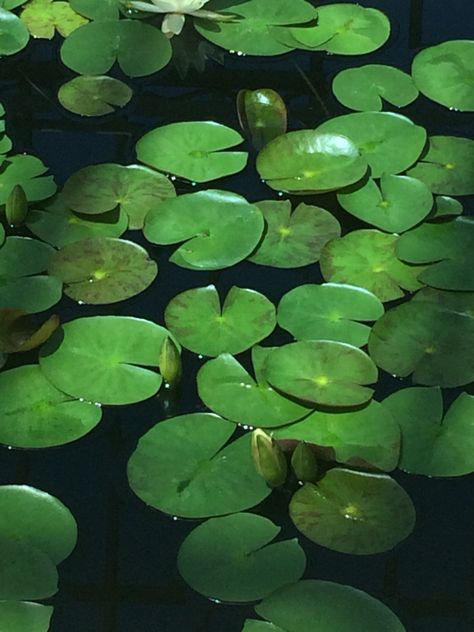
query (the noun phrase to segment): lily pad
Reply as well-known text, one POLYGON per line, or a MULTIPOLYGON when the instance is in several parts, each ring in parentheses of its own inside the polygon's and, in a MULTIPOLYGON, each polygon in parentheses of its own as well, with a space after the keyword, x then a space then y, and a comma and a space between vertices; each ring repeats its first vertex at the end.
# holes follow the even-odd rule
POLYGON ((3 562, 0 566, 0 600, 31 600, 49 598, 58 591, 58 575, 55 564, 45 552, 23 541, 0 538, 0 558, 3 562))
POLYGON ((242 129, 251 140, 253 147, 259 150, 265 145, 279 135, 284 134, 287 130, 287 112, 285 104, 279 93, 271 89, 259 89, 254 91, 248 90, 240 90, 237 97, 237 109, 240 125, 242 129))
POLYGON ((283 629, 273 625, 272 623, 258 620, 253 620, 247 619, 241 632, 285 632, 283 629))
POLYGON ((70 4, 74 10, 92 20, 113 20, 119 18, 119 6, 122 0, 101 0, 98 4, 97 0, 69 0, 70 4))
POLYGON ((53 315, 39 327, 30 315, 18 309, 2 308, 0 311, 0 353, 11 353, 28 351, 37 347, 44 343, 58 326, 60 322, 58 316, 53 315))
POLYGON ((108 238, 94 238, 74 242, 65 246, 49 260, 48 273, 60 279, 65 284, 64 293, 74 300, 91 304, 108 304, 125 300, 142 292, 154 281, 158 272, 158 265, 149 256, 145 249, 131 241, 108 238))
POLYGON ((54 37, 56 30, 65 38, 75 30, 89 21, 82 16, 75 12, 69 2, 48 0, 30 0, 25 7, 20 15, 21 19, 28 29, 31 35, 36 38, 51 39, 54 37))
POLYGON ((256 248, 264 229, 264 220, 261 211, 240 195, 229 192, 217 190, 208 190, 191 194, 181 195, 174 199, 163 202, 154 207, 146 218, 144 236, 153 243, 166 245, 186 241, 170 256, 170 261, 184 268, 211 270, 229 267, 244 259, 256 248))
POLYGON ((53 611, 53 607, 30 602, 10 601, 2 601, 0 604, 0 629, 8 630, 8 632, 23 632, 27 630, 30 632, 48 632, 53 611))
POLYGON ((197 383, 199 396, 208 408, 229 420, 244 425, 262 427, 275 427, 295 421, 308 414, 310 410, 281 395, 270 386, 262 374, 262 368, 268 354, 273 349, 254 346, 252 350, 252 361, 256 378, 255 380, 231 354, 221 354, 216 358, 205 363, 200 369, 197 375, 197 383))
POLYGON ((249 513, 239 513, 228 516, 213 518, 198 526, 186 537, 179 550, 177 563, 179 572, 187 583, 197 592, 210 598, 239 603, 261 599, 281 587, 298 581, 304 572, 306 564, 306 557, 296 538, 271 543, 281 529, 265 517, 249 513))
POLYGON ((278 137, 265 146, 258 156, 256 164, 259 174, 271 188, 281 191, 305 193, 331 191, 354 183, 363 177, 367 170, 367 163, 353 142, 333 129, 334 133, 320 133, 314 130, 302 130, 290 132, 278 137))
POLYGON ((428 151, 422 156, 420 160, 407 174, 422 181, 435 193, 446 195, 474 195, 474 139, 446 136, 431 136, 429 140, 428 151))
POLYGON ((309 403, 330 406, 355 406, 366 402, 372 397, 373 389, 362 385, 377 382, 377 370, 375 364, 363 351, 349 344, 325 340, 311 340, 292 343, 276 348, 268 355, 263 368, 263 375, 273 387, 290 396, 309 403))
POLYGON ((221 151, 237 146, 243 141, 243 137, 235 130, 212 121, 193 121, 174 123, 157 128, 144 135, 136 144, 136 149, 138 160, 156 169, 167 172, 198 182, 205 182, 241 171, 246 165, 248 156, 247 152, 237 151, 221 151))
POLYGON ((74 441, 87 434, 100 422, 102 415, 101 407, 95 404, 70 397, 53 386, 46 378, 37 365, 25 365, 0 373, 0 442, 5 445, 20 448, 43 448, 61 445, 74 441))
POLYGON ((474 469, 474 397, 463 393, 453 402, 443 419, 443 398, 439 387, 426 388, 414 387, 400 390, 392 394, 383 401, 383 405, 390 411, 400 426, 402 433, 402 447, 399 468, 410 473, 431 476, 460 476, 472 473, 474 469))
POLYGON ((162 384, 162 377, 155 371, 145 367, 158 367, 160 350, 163 340, 170 334, 166 329, 150 321, 133 317, 117 316, 95 316, 75 319, 61 326, 62 340, 55 334, 40 351, 40 366, 45 376, 58 388, 71 396, 105 404, 128 404, 144 400, 156 394, 162 384))
POLYGON ((168 419, 157 424, 142 437, 128 464, 128 477, 131 488, 145 503, 166 513, 189 518, 199 518, 239 512, 254 506, 268 496, 271 491, 256 471, 250 454, 250 435, 247 434, 227 445, 236 428, 234 424, 210 413, 194 413, 168 419))
POLYGON ((234 286, 229 291, 221 308, 218 292, 214 284, 206 287, 190 289, 175 296, 168 304, 165 310, 165 319, 166 325, 184 347, 196 353, 208 356, 217 356, 222 353, 238 354, 267 337, 274 329, 276 325, 275 306, 262 294, 250 289, 244 289, 234 286))
POLYGON ((415 56, 412 66, 412 75, 417 88, 426 96, 434 101, 443 105, 451 110, 474 111, 474 97, 472 81, 474 70, 474 40, 454 40, 444 42, 435 46, 424 49, 415 56))
POLYGON ((367 343, 371 327, 356 321, 375 321, 385 312, 382 303, 374 294, 360 287, 344 284, 328 283, 319 285, 313 284, 307 284, 296 287, 285 294, 278 305, 277 314, 278 324, 289 332, 298 340, 332 340, 347 343, 357 347, 362 347, 367 343))
POLYGON ((58 92, 58 99, 62 106, 72 112, 84 116, 101 116, 114 112, 116 107, 124 107, 129 102, 133 95, 132 89, 125 83, 117 79, 106 76, 79 76, 69 81, 61 86, 58 92))
POLYGON ((420 156, 425 145, 427 136, 424 128, 416 125, 408 118, 399 114, 388 112, 357 112, 333 118, 325 122, 317 128, 316 133, 321 134, 342 134, 349 138, 369 164, 372 178, 378 178, 385 174, 397 174, 404 171, 413 165, 420 156))
POLYGON ((322 208, 302 203, 297 206, 295 210, 291 212, 291 201, 283 201, 267 200, 255 204, 261 211, 266 221, 266 230, 263 241, 259 244, 257 249, 248 259, 254 263, 281 268, 295 268, 309 265, 318 261, 322 247, 330 240, 341 235, 341 226, 332 214, 322 208))
POLYGON ((463 212, 463 205, 457 200, 451 197, 447 196, 441 196, 439 195, 434 197, 434 208, 431 215, 430 214, 430 219, 455 215, 461 215, 463 212))
POLYGON ((0 7, 0 55, 12 55, 23 49, 27 44, 29 40, 29 33, 24 23, 21 21, 19 17, 10 11, 0 7))
POLYGON ((22 154, 14 156, 8 156, 2 164, 2 170, 0 174, 0 205, 5 204, 11 192, 16 185, 21 185, 26 196, 29 201, 43 200, 53 195, 56 191, 56 186, 52 176, 42 176, 48 170, 39 159, 30 155, 22 154))
POLYGON ((353 471, 340 468, 332 468, 317 484, 307 483, 292 496, 289 509, 290 516, 297 529, 314 542, 329 549, 344 553, 362 555, 381 553, 392 549, 412 532, 415 524, 415 509, 409 496, 398 483, 387 475, 353 471))
POLYGON ((428 187, 418 179, 406 176, 401 176, 382 174, 379 188, 374 180, 370 178, 363 186, 339 193, 337 197, 339 203, 346 211, 365 222, 391 233, 401 233, 421 222, 431 211, 433 204, 433 197, 428 187))
POLYGON ((372 292, 383 302, 390 301, 405 296, 402 289, 412 292, 423 286, 416 278, 424 268, 403 263, 396 257, 395 249, 399 236, 383 233, 377 230, 364 229, 351 232, 343 237, 331 241, 324 247, 320 257, 321 272, 326 281, 358 285, 372 292))
POLYGON ((114 209, 118 206, 129 216, 129 229, 139 229, 143 227, 145 218, 152 207, 157 203, 176 196, 173 184, 165 176, 145 167, 136 165, 123 166, 110 163, 87 166, 73 174, 64 185, 63 194, 64 200, 69 207, 76 212, 91 215, 100 214, 114 209))
POLYGON ((331 86, 335 97, 345 106, 356 111, 382 111, 384 101, 399 107, 403 107, 414 101, 418 96, 418 91, 412 80, 411 76, 395 67, 377 64, 370 64, 365 66, 344 69, 336 75, 331 86))

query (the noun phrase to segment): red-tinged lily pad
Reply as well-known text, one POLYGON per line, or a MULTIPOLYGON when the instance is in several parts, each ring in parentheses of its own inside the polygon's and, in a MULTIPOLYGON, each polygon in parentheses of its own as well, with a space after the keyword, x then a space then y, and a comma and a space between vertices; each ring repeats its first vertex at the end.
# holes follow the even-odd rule
POLYGON ((49 319, 39 326, 35 323, 31 316, 22 310, 7 308, 2 308, 0 311, 0 353, 4 353, 25 352, 37 347, 44 343, 58 327, 60 322, 58 316, 52 315, 49 319))

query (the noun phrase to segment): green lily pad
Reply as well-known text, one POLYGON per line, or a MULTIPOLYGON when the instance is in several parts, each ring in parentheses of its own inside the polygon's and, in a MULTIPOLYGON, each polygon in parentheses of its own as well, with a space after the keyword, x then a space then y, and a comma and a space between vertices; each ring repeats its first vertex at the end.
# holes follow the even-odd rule
POLYGON ((441 196, 439 195, 434 197, 434 207, 430 216, 430 219, 434 218, 450 216, 455 215, 461 215, 463 212, 463 205, 457 200, 451 197, 447 196, 441 196))
POLYGON ((25 365, 0 373, 0 443, 17 448, 45 448, 65 444, 76 440, 90 432, 100 422, 102 415, 101 407, 95 404, 70 397, 52 385, 37 365, 25 365))
POLYGON ((51 39, 54 37, 56 30, 65 38, 75 30, 89 21, 74 11, 69 2, 48 0, 30 0, 23 10, 20 16, 22 21, 27 27, 31 35, 36 38, 51 39))
POLYGON ((212 121, 193 121, 174 123, 157 128, 144 135, 136 144, 136 149, 138 160, 156 169, 189 179, 198 182, 205 182, 241 171, 246 165, 248 156, 247 152, 237 151, 221 151, 237 146, 243 141, 243 137, 235 130, 212 121))
POLYGON ((373 400, 362 409, 346 412, 331 412, 315 411, 305 418, 287 426, 275 429, 272 434, 275 439, 280 440, 303 441, 314 446, 319 457, 351 466, 390 471, 397 467, 400 453, 400 430, 393 416, 378 402, 373 400))
POLYGON ((474 139, 447 136, 431 136, 427 153, 423 155, 418 163, 412 169, 408 171, 408 175, 421 180, 435 193, 446 195, 474 195, 474 139))
POLYGON ((56 186, 52 176, 42 176, 47 170, 43 163, 37 158, 31 155, 21 154, 22 155, 10 156, 2 163, 2 170, 0 174, 0 205, 5 204, 11 192, 16 185, 21 185, 29 201, 43 200, 53 195, 56 191, 56 186))
POLYGON ((331 241, 324 247, 320 257, 320 264, 323 277, 326 281, 358 285, 372 292, 383 302, 393 300, 405 296, 402 289, 412 292, 420 288, 422 284, 416 279, 424 267, 405 264, 398 259, 395 253, 396 242, 400 238, 396 235, 382 233, 377 230, 364 230, 352 231, 343 237, 331 241))
POLYGON ((24 277, 36 274, 46 270, 50 259, 55 250, 49 245, 33 239, 26 237, 11 236, 6 239, 3 245, 0 249, 0 278, 5 279, 19 277, 24 277))
POLYGON ((252 361, 256 378, 255 380, 231 354, 221 354, 216 358, 205 363, 200 369, 197 375, 197 383, 199 396, 206 406, 216 413, 234 422, 244 425, 262 427, 275 427, 295 421, 308 414, 310 410, 281 395, 270 386, 262 374, 262 368, 268 354, 273 349, 254 346, 252 350, 252 361))
POLYGON ((5 9, 0 7, 0 55, 12 55, 23 49, 27 44, 29 40, 29 33, 24 23, 13 13, 5 9))
POLYGON ((259 150, 265 145, 279 135, 284 134, 287 130, 287 111, 285 103, 279 93, 271 89, 259 89, 254 91, 248 90, 240 90, 237 97, 237 111, 241 128, 251 140, 253 147, 259 150))
POLYGON ((424 128, 416 125, 408 118, 399 114, 388 112, 357 112, 333 118, 325 122, 317 128, 316 133, 321 134, 342 134, 349 138, 369 164, 372 178, 378 178, 385 174, 397 174, 411 167, 420 156, 426 142, 426 132, 424 128))
POLYGON ((102 75, 108 72, 117 60, 122 71, 129 77, 138 77, 150 75, 164 68, 170 62, 172 51, 170 42, 158 28, 138 20, 113 20, 99 20, 83 25, 66 38, 61 48, 61 60, 65 65, 79 74, 90 75, 102 75))
POLYGON ((253 620, 247 619, 241 632, 286 632, 281 628, 275 626, 271 623, 258 620, 253 620))
POLYGON ((380 553, 391 550, 411 533, 415 524, 415 510, 411 499, 399 484, 387 475, 353 471, 340 468, 332 468, 317 484, 307 483, 292 496, 289 509, 290 516, 297 529, 314 542, 320 545, 339 552, 360 555, 380 553))
POLYGON ((57 328, 60 322, 58 316, 54 315, 50 316, 42 325, 38 326, 33 318, 27 313, 17 309, 3 308, 0 311, 0 353, 12 353, 28 351, 37 347, 44 343, 57 328))
POLYGON ((166 325, 184 347, 196 353, 208 356, 217 356, 222 353, 238 354, 267 337, 274 329, 276 325, 275 306, 262 294, 250 289, 244 289, 234 286, 229 291, 221 308, 218 292, 214 284, 209 286, 187 290, 174 297, 168 304, 165 310, 165 319, 166 325))
POLYGON ((0 600, 28 600, 43 599, 54 595, 58 589, 58 575, 55 564, 48 555, 41 550, 25 542, 21 541, 6 539, 2 537, 0 541, 0 558, 3 562, 0 566, 0 600))
POLYGON ((141 229, 150 210, 156 203, 176 196, 173 184, 165 176, 145 167, 136 165, 123 166, 110 163, 87 166, 73 174, 64 185, 63 194, 64 200, 69 207, 76 212, 94 215, 113 210, 118 206, 129 216, 129 229, 141 229))
POLYGON ((79 76, 69 81, 61 86, 58 92, 58 99, 62 106, 72 112, 84 116, 101 116, 114 112, 116 107, 123 107, 128 104, 133 95, 132 89, 125 83, 117 79, 106 76, 79 76))
POLYGON ((158 272, 158 266, 149 256, 145 249, 131 241, 108 238, 91 238, 66 245, 49 260, 48 273, 60 279, 65 284, 64 293, 72 299, 83 303, 96 304, 108 304, 125 300, 142 292, 154 281, 158 272))
POLYGON ((344 106, 357 111, 382 111, 384 101, 399 107, 403 107, 414 101, 418 96, 418 91, 412 80, 411 76, 395 67, 377 64, 370 64, 359 67, 344 69, 337 74, 332 83, 332 89, 335 96, 344 106))
POLYGON ((211 598, 231 602, 247 602, 261 599, 281 587, 298 581, 304 572, 306 564, 306 557, 296 538, 270 543, 282 530, 268 519, 251 513, 238 513, 229 516, 213 518, 198 526, 186 537, 179 550, 177 563, 179 571, 185 581, 197 592, 211 598))
POLYGON ((279 136, 264 147, 257 157, 256 167, 260 175, 272 189, 284 191, 305 193, 331 191, 354 183, 362 178, 367 170, 367 163, 353 142, 338 132, 332 133, 320 133, 314 130, 298 130, 279 136))
POLYGON ((69 0, 70 4, 74 10, 92 20, 113 20, 119 18, 119 6, 122 0, 101 0, 98 4, 97 0, 69 0))
POLYGON ((418 179, 406 176, 400 176, 383 174, 380 181, 380 189, 373 179, 369 178, 365 184, 358 188, 354 187, 337 195, 338 202, 345 210, 361 220, 388 232, 395 233, 401 233, 421 222, 431 211, 433 204, 433 197, 428 187, 418 179))
POLYGON ((8 632, 24 632, 26 629, 29 632, 48 632, 53 611, 53 607, 30 602, 10 601, 2 601, 0 604, 0 629, 8 630, 8 632))
POLYGON ((377 369, 372 360, 360 349, 345 343, 323 340, 312 340, 292 343, 276 348, 268 355, 263 368, 263 375, 273 387, 288 395, 309 403, 330 406, 354 406, 367 402, 372 396, 373 390, 362 385, 377 382, 377 369))
POLYGON ((415 387, 399 390, 383 400, 383 405, 389 410, 401 427, 402 435, 402 447, 399 468, 410 473, 442 477, 462 476, 474 472, 474 397, 463 393, 453 402, 443 419, 443 399, 440 387, 424 388, 415 387))
POLYGON ((195 413, 172 418, 158 423, 141 438, 128 463, 128 477, 131 488, 145 503, 166 513, 189 518, 199 518, 239 512, 254 506, 268 496, 271 491, 256 471, 250 454, 250 435, 247 434, 227 445, 235 430, 235 425, 215 415, 207 413, 195 413))
POLYGON ((382 303, 374 294, 360 287, 344 284, 328 283, 319 285, 313 284, 305 284, 292 289, 283 296, 278 306, 277 317, 279 326, 288 331, 298 340, 332 340, 347 343, 357 347, 362 347, 367 343, 371 327, 356 321, 375 321, 385 312, 382 303))
POLYGON ((263 241, 259 244, 257 249, 248 259, 254 263, 281 268, 295 268, 309 265, 318 261, 322 247, 330 240, 341 235, 341 226, 332 214, 319 207, 300 203, 292 213, 290 201, 267 200, 255 204, 261 211, 266 221, 266 230, 263 241))
POLYGON ((350 586, 319 580, 304 580, 276 591, 255 606, 256 612, 287 632, 308 632, 313 629, 315 621, 322 632, 383 632, 405 632, 405 628, 393 612, 380 601, 366 593, 350 586))
POLYGON ((402 236, 398 241, 396 248, 397 255, 400 259, 413 263, 429 263, 434 262, 418 275, 418 279, 425 284, 440 289, 474 291, 474 219, 469 217, 460 217, 438 224, 425 223, 402 236))
POLYGON ((434 101, 443 105, 451 110, 474 111, 474 97, 472 81, 474 70, 474 40, 454 40, 444 42, 435 46, 424 49, 415 56, 412 66, 412 75, 417 88, 426 96, 434 101))
POLYGON ((186 241, 170 256, 170 261, 184 268, 211 270, 229 267, 244 259, 256 248, 264 229, 264 220, 261 211, 240 195, 229 192, 217 190, 209 190, 185 195, 161 203, 152 209, 145 221, 144 236, 153 243, 166 245, 186 241))
POLYGON ((147 320, 122 316, 95 316, 76 319, 62 326, 62 340, 57 336, 53 336, 42 348, 40 354, 40 366, 46 377, 59 389, 72 396, 104 404, 126 404, 141 401, 155 395, 162 384, 162 377, 155 371, 144 367, 158 367, 160 350, 163 340, 170 334, 165 328, 147 320))

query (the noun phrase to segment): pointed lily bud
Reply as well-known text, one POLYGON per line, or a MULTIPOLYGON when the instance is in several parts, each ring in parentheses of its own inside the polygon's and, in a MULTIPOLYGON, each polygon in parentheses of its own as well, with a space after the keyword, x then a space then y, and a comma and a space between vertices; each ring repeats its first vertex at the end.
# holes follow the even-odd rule
POLYGON ((303 441, 301 441, 294 450, 291 459, 291 465, 298 480, 304 482, 314 482, 318 474, 318 465, 316 457, 314 453, 308 445, 303 441))
POLYGON ((180 353, 178 347, 170 336, 167 336, 163 341, 160 349, 159 362, 159 366, 160 372, 164 380, 173 388, 177 386, 181 380, 182 368, 180 353))
POLYGON ((251 443, 251 451, 255 466, 257 471, 271 487, 276 487, 281 485, 285 482, 287 475, 287 463, 285 455, 279 445, 265 432, 261 429, 257 429, 252 432, 251 443))
POLYGON ((26 195, 23 188, 17 184, 13 188, 7 198, 5 208, 5 214, 7 222, 11 226, 19 226, 23 224, 26 218, 28 211, 28 203, 26 195))

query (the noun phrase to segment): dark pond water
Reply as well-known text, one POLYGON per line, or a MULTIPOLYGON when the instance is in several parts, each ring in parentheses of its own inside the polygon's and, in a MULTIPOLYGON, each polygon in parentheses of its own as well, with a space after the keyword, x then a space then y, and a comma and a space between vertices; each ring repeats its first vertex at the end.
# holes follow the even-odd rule
MULTIPOLYGON (((238 129, 234 98, 241 88, 272 87, 283 95, 290 113, 290 129, 310 127, 345 110, 331 97, 331 79, 340 68, 368 63, 387 63, 408 71, 413 54, 421 48, 450 39, 468 38, 473 36, 474 10, 471 0, 365 0, 361 4, 382 9, 391 18, 392 36, 383 48, 370 55, 351 58, 301 53, 275 58, 223 57, 223 64, 210 60, 204 73, 191 72, 182 80, 171 65, 159 74, 131 82, 136 94, 127 109, 101 119, 83 120, 59 108, 55 97, 58 87, 73 75, 58 62, 59 41, 33 42, 26 52, 0 62, 0 97, 7 110, 7 126, 17 152, 27 151, 43 159, 60 186, 78 167, 105 162, 134 163, 134 144, 145 132, 160 125, 181 120, 214 120, 238 129), (296 68, 300 67, 317 89, 317 99, 296 68)), ((125 466, 140 436, 165 415, 155 398, 134 406, 105 408, 103 420, 93 432, 74 444, 41 451, 17 451, 0 448, 0 483, 27 483, 54 494, 70 507, 79 524, 79 542, 74 554, 60 566, 60 590, 51 602, 56 606, 51 632, 240 632, 245 618, 253 615, 252 606, 217 605, 194 593, 181 579, 176 568, 176 553, 183 538, 197 522, 176 521, 146 507, 128 488, 125 466)), ((409 632, 467 632, 474 627, 474 544, 473 475, 457 479, 433 479, 395 473, 395 477, 411 495, 418 514, 415 533, 389 553, 360 557, 335 553, 301 539, 308 556, 307 576, 353 585, 382 600, 397 613, 409 632)), ((137 297, 109 307, 82 307, 65 298, 53 311, 64 321, 92 314, 134 315, 163 323, 163 309, 172 297, 185 289, 216 283, 223 295, 233 284, 262 291, 275 304, 286 291, 298 284, 321 281, 317 265, 290 272, 243 263, 218 273, 190 272, 167 262, 171 250, 154 248, 135 232, 133 238, 147 248, 160 267, 160 275, 151 287, 137 297)), ((421 97, 403 112, 433 134, 473 135, 473 115, 451 112, 421 97)), ((251 202, 276 196, 249 170, 212 184, 212 188, 226 188, 245 195, 251 202)), ((204 410, 196 394, 195 373, 202 360, 185 351, 183 392, 176 406, 176 414, 204 410)), ((283 536, 296 534, 285 516, 285 497, 275 494, 262 511, 283 526, 283 536)), ((380 382, 376 396, 383 397, 400 385, 388 375, 380 382)), ((290 341, 281 334, 270 337, 269 343, 290 341)), ((188 184, 179 184, 180 194, 192 189, 188 184)), ((317 203, 325 207, 324 195, 317 203)))

